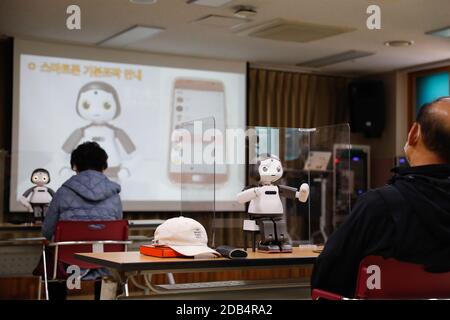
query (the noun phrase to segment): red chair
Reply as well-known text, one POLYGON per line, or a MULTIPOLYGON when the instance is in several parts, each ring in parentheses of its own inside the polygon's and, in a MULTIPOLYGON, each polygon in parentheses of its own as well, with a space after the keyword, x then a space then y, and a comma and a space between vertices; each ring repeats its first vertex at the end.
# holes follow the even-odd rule
MULTIPOLYGON (((450 272, 442 273, 435 273, 425 272, 423 265, 401 262, 394 259, 387 259, 377 256, 370 256, 363 259, 359 269, 354 299, 380 300, 395 299, 446 299, 450 298, 450 272), (375 288, 370 289, 367 283, 372 283, 372 277, 368 282, 367 280, 374 274, 374 270, 368 270, 370 266, 379 266, 380 284, 379 289, 375 288)), ((333 293, 318 289, 314 289, 312 293, 312 300, 324 299, 329 300, 348 300, 350 299, 333 293)))
POLYGON ((51 280, 58 280, 58 266, 65 265, 76 265, 83 269, 99 269, 104 267, 74 259, 74 253, 105 252, 122 252, 127 250, 127 245, 132 243, 128 238, 128 220, 114 220, 112 221, 61 221, 57 223, 55 231, 54 242, 48 242, 43 245, 43 255, 44 275, 46 298, 48 301, 48 284, 46 248, 54 248, 53 270, 51 280))

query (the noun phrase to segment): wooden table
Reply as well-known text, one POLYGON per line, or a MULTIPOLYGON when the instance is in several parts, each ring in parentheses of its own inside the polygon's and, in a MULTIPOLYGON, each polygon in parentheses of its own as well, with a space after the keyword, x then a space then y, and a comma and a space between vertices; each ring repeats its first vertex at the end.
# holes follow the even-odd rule
POLYGON ((11 233, 15 236, 12 238, 3 238, 4 235, 0 236, 0 246, 13 245, 21 246, 22 245, 42 245, 42 241, 45 239, 40 234, 42 224, 26 223, 20 224, 4 223, 0 223, 0 233, 10 234, 11 233), (24 231, 28 234, 24 237, 17 236, 18 233, 23 233, 24 231), (34 236, 30 236, 31 231, 34 236))
MULTIPOLYGON (((39 240, 44 240, 41 235, 42 223, 22 223, 18 224, 10 223, 0 223, 0 234, 13 234, 13 238, 4 238, 3 235, 0 238, 0 243, 4 244, 16 242, 19 244, 21 243, 25 243, 27 239, 31 241, 39 240), (36 234, 35 236, 20 237, 16 234, 26 232, 36 234)), ((143 229, 154 230, 160 225, 165 222, 165 220, 157 219, 148 219, 144 220, 128 220, 130 230, 138 230, 143 229)), ((134 236, 130 235, 130 240, 145 241, 149 241, 150 238, 143 236, 134 236)))
POLYGON ((0 232, 15 232, 28 231, 26 232, 33 231, 40 231, 42 224, 28 223, 15 224, 11 223, 0 223, 0 232))
MULTIPOLYGON (((42 237, 41 230, 42 224, 24 223, 20 224, 8 223, 0 223, 0 276, 17 275, 22 275, 31 274, 38 262, 42 254, 42 242, 46 239, 42 237)), ((151 237, 144 235, 132 235, 131 230, 155 230, 165 220, 155 219, 147 219, 145 220, 129 220, 129 227, 130 231, 129 240, 134 242, 127 248, 137 250, 141 244, 151 243, 151 237)), ((151 236, 153 232, 148 232, 151 236)))
POLYGON ((251 269, 265 269, 283 267, 297 267, 303 265, 312 265, 320 253, 309 249, 294 248, 293 253, 278 253, 272 254, 252 252, 248 252, 248 257, 244 259, 234 259, 220 258, 204 259, 182 258, 159 258, 142 255, 138 252, 79 253, 74 256, 83 261, 100 265, 111 270, 116 280, 123 289, 124 296, 128 296, 128 279, 138 274, 142 274, 151 293, 160 295, 175 294, 182 298, 180 294, 193 293, 205 293, 225 291, 239 291, 277 289, 298 288, 309 287, 309 283, 298 279, 257 281, 230 281, 184 284, 152 285, 151 280, 151 275, 165 273, 208 272, 219 272, 228 270, 251 269))
MULTIPOLYGON (((0 232, 8 232, 31 231, 40 231, 43 223, 22 223, 18 224, 10 223, 0 223, 0 232)), ((130 229, 155 229, 161 224, 165 222, 165 220, 157 219, 145 219, 141 220, 128 220, 130 229)))

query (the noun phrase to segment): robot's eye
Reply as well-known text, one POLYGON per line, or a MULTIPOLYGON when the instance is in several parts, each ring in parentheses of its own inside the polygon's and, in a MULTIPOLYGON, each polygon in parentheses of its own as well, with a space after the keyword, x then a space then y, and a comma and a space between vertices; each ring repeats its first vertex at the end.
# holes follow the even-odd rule
POLYGON ((42 179, 44 182, 48 180, 46 179, 48 178, 44 177, 42 179))
POLYGON ((277 172, 281 172, 281 167, 277 167, 277 172))
POLYGON ((90 108, 90 103, 86 101, 84 102, 83 103, 83 108, 86 110, 90 108))
POLYGON ((105 110, 109 110, 111 108, 111 104, 107 102, 106 101, 103 105, 103 106, 105 110))
POLYGON ((267 167, 263 167, 262 169, 265 173, 266 171, 267 173, 268 169, 267 167))
POLYGON ((37 175, 36 177, 35 175, 33 178, 34 181, 37 181, 38 179, 37 175))

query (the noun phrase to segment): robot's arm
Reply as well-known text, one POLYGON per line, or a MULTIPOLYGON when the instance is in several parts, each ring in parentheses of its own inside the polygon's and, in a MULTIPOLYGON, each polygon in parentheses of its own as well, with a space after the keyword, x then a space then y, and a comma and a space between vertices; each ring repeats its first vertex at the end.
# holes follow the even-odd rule
POLYGON ((256 198, 261 195, 259 188, 255 187, 253 188, 247 189, 241 192, 237 195, 237 201, 242 204, 245 203, 246 203, 256 198))
POLYGON ((24 195, 21 195, 25 198, 29 198, 28 197, 33 191, 35 187, 32 187, 28 189, 22 194, 24 195))
POLYGON ((279 190, 279 195, 286 198, 292 199, 296 199, 297 189, 292 187, 281 185, 278 186, 279 190))
POLYGON ((308 200, 309 194, 309 185, 305 183, 303 184, 302 184, 298 192, 296 188, 280 185, 278 186, 280 195, 281 196, 291 199, 299 199, 299 201, 304 203, 308 200))
POLYGON ((118 128, 114 128, 115 133, 116 137, 126 152, 129 154, 133 153, 136 149, 136 148, 130 137, 128 136, 124 130, 118 128))
POLYGON ((27 208, 29 212, 33 212, 33 209, 28 199, 28 197, 33 191, 35 187, 31 187, 23 193, 23 195, 19 198, 19 202, 26 208, 27 208))
POLYGON ((82 130, 81 128, 74 131, 65 142, 62 147, 65 153, 71 153, 73 150, 78 144, 83 137, 83 128, 82 130))
POLYGON ((47 188, 48 193, 50 194, 52 198, 53 198, 55 194, 54 190, 50 189, 52 188, 47 188))

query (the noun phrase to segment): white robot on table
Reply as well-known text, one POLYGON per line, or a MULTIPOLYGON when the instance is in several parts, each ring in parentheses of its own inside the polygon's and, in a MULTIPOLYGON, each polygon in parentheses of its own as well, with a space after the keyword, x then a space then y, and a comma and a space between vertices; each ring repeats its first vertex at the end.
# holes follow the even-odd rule
POLYGON ((50 181, 50 173, 46 169, 40 168, 34 170, 31 175, 31 181, 34 185, 34 186, 25 191, 19 199, 20 203, 31 213, 33 213, 33 222, 39 222, 43 220, 49 205, 55 193, 52 189, 46 186, 50 181))
POLYGON ((249 231, 254 231, 259 230, 261 236, 261 240, 258 244, 258 251, 270 253, 279 252, 292 252, 292 246, 290 237, 288 233, 285 219, 283 205, 280 196, 292 199, 297 199, 301 202, 307 202, 309 195, 309 184, 303 183, 299 189, 281 185, 272 184, 283 177, 283 168, 280 160, 277 156, 268 154, 258 157, 256 164, 252 164, 250 168, 250 175, 257 179, 260 186, 248 188, 237 195, 237 201, 242 204, 250 202, 248 210, 251 220, 244 220, 244 230, 249 231))

